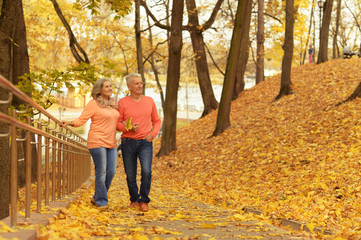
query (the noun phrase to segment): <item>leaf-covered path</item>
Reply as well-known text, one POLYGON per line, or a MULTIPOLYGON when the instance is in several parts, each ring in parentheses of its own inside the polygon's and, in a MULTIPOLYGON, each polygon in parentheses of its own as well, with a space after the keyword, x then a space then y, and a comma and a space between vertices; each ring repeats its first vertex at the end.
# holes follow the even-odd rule
MULTIPOLYGON (((177 130, 177 150, 166 156, 153 159, 152 211, 145 214, 129 210, 123 168, 119 167, 116 178, 110 192, 110 206, 107 211, 101 212, 89 204, 92 187, 83 189, 84 193, 50 225, 41 231, 42 238, 91 238, 95 236, 104 237, 150 239, 165 236, 175 239, 198 238, 219 238, 211 234, 207 236, 201 231, 218 232, 223 236, 229 233, 239 239, 242 225, 250 216, 244 215, 242 209, 247 206, 263 211, 262 222, 265 218, 274 225, 278 225, 280 219, 291 219, 305 223, 310 230, 317 228, 329 230, 333 235, 321 235, 315 232, 310 239, 354 240, 361 239, 361 117, 361 98, 338 105, 336 104, 348 98, 360 83, 361 69, 361 58, 331 60, 322 64, 308 64, 292 69, 292 86, 293 94, 274 101, 279 91, 280 75, 272 77, 250 89, 243 91, 237 100, 232 102, 231 116, 231 127, 218 137, 211 137, 214 130, 217 115, 216 111, 177 130)), ((159 150, 160 142, 158 138, 154 141, 155 153, 159 150)), ((275 235, 273 239, 287 239, 290 235, 275 235)), ((260 233, 267 237, 273 237, 268 233, 260 233)))
POLYGON ((90 199, 93 189, 93 185, 79 190, 77 199, 73 201, 67 209, 61 209, 59 217, 50 221, 49 225, 40 228, 38 232, 39 239, 154 239, 290 239, 309 239, 306 233, 293 232, 278 228, 259 220, 257 216, 240 212, 228 210, 184 197, 181 193, 173 192, 156 179, 153 182, 151 195, 152 199, 150 212, 143 213, 138 209, 128 209, 129 201, 123 171, 118 167, 117 175, 114 180, 110 193, 110 201, 108 209, 100 209, 90 204, 90 199))

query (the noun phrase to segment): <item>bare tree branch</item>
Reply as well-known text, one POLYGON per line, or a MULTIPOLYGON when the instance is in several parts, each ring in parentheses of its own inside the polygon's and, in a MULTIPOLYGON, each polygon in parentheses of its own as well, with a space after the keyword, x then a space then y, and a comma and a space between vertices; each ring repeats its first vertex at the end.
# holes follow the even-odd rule
POLYGON ((79 63, 83 62, 90 63, 90 62, 85 51, 84 50, 77 41, 70 26, 66 20, 56 0, 50 0, 53 4, 55 10, 57 14, 62 22, 68 33, 69 37, 69 41, 70 41, 69 45, 72 53, 77 62, 79 63), (78 51, 79 51, 82 53, 83 57, 80 55, 78 51))
POLYGON ((157 19, 150 10, 147 5, 143 0, 139 0, 140 5, 146 10, 147 14, 151 17, 157 27, 158 26, 160 28, 168 30, 170 30, 170 26, 165 25, 160 23, 160 20, 157 20, 157 19))
POLYGON ((204 43, 204 45, 209 55, 210 56, 213 63, 220 73, 224 76, 225 76, 225 74, 219 67, 213 57, 207 45, 204 43))

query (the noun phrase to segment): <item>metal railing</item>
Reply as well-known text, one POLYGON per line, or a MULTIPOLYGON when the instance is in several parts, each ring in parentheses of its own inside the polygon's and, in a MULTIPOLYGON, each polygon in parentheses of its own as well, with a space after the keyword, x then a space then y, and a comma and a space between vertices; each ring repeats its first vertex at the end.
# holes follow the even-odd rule
POLYGON ((25 189, 24 204, 25 218, 31 218, 31 205, 35 198, 37 212, 41 212, 42 202, 44 202, 45 206, 49 205, 49 200, 53 201, 64 198, 66 194, 71 193, 79 187, 87 180, 91 172, 91 157, 86 145, 86 140, 70 129, 61 127, 61 122, 49 113, 6 79, 0 75, 0 87, 6 89, 9 93, 9 99, 0 101, 0 104, 10 105, 14 94, 26 104, 26 110, 12 109, 10 115, 0 112, 0 122, 9 125, 9 132, 4 133, 0 133, 0 138, 8 138, 10 145, 10 186, 10 224, 13 228, 17 223, 18 203, 18 161, 25 161, 25 189), (37 156, 36 163, 36 196, 31 196, 32 164, 32 149, 36 149, 37 156), (19 159, 18 146, 21 143, 25 145, 24 150, 24 159, 19 159), (37 110, 36 118, 30 116, 29 112, 33 112, 37 110))

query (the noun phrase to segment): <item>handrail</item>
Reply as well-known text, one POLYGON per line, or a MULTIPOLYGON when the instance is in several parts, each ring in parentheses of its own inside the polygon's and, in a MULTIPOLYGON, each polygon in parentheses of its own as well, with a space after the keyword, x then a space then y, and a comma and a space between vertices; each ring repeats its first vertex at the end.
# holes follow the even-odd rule
MULTIPOLYGON (((81 146, 70 143, 55 137, 52 135, 46 132, 42 131, 38 129, 28 125, 13 118, 5 114, 0 112, 0 121, 8 124, 15 125, 15 126, 24 130, 26 130, 36 134, 41 135, 46 138, 52 139, 57 141, 63 144, 66 144, 71 147, 76 148, 80 150, 84 150, 84 146, 81 147, 81 146)), ((25 137, 24 140, 22 140, 16 139, 19 141, 25 141, 25 137)))
MULTIPOLYGON (((0 74, 0 87, 10 91, 10 92, 14 94, 20 99, 27 103, 53 121, 58 124, 62 124, 61 123, 58 119, 53 116, 42 107, 34 101, 27 95, 19 89, 16 87, 4 77, 0 74)), ((68 128, 69 131, 77 135, 79 135, 73 130, 68 128)), ((86 140, 80 136, 79 137, 79 138, 86 142, 86 140)))
POLYGON ((36 198, 37 212, 41 212, 42 202, 43 200, 46 206, 49 205, 49 197, 53 201, 64 198, 66 194, 70 193, 77 189, 81 184, 87 180, 90 175, 91 157, 86 145, 86 140, 80 136, 74 131, 68 127, 63 128, 60 121, 48 112, 10 82, 0 75, 0 87, 9 91, 10 99, 5 101, 3 99, 0 103, 9 107, 10 102, 13 95, 25 102, 27 109, 31 108, 38 111, 39 115, 37 119, 33 119, 28 116, 22 115, 29 111, 12 110, 10 115, 0 112, 0 122, 9 125, 9 133, 0 133, 0 138, 8 138, 10 146, 9 150, 10 156, 10 224, 11 228, 17 225, 17 217, 18 208, 17 204, 18 196, 18 162, 25 160, 25 180, 25 194, 24 199, 25 207, 25 218, 31 218, 31 213, 30 209, 31 201, 31 187, 32 161, 36 160, 36 181, 37 191, 36 198), (24 144, 25 153, 24 153, 25 158, 19 159, 18 148, 19 144, 24 144), (35 151, 37 155, 36 159, 32 159, 32 152, 35 151))

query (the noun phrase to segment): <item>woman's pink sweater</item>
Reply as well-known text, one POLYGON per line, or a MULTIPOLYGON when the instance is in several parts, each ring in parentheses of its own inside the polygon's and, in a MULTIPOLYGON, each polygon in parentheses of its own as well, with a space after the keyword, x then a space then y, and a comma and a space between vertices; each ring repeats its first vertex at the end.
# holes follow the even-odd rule
POLYGON ((91 99, 83 111, 80 117, 74 120, 74 127, 78 127, 82 125, 91 119, 91 123, 90 128, 88 135, 87 143, 88 149, 101 147, 110 148, 117 148, 116 137, 116 129, 119 116, 119 112, 115 109, 111 107, 107 107, 103 108, 97 104, 96 100, 91 99))

